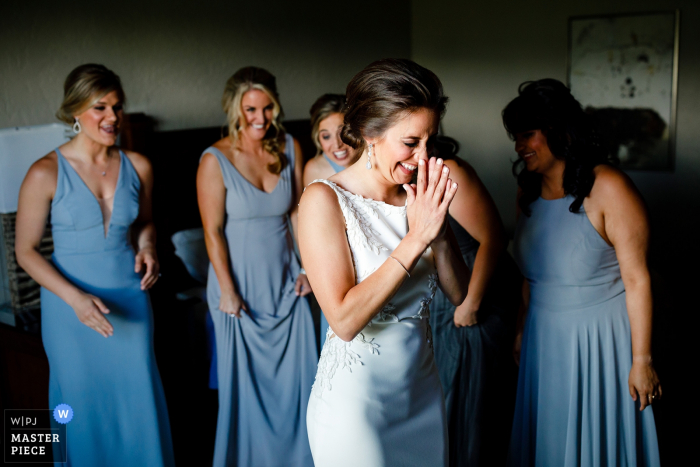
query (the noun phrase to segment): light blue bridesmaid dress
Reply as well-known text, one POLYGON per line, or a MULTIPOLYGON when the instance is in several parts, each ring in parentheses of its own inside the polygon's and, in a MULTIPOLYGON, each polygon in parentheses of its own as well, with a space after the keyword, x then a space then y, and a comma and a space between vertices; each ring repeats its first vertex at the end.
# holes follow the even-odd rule
MULTIPOLYGON (((329 328, 329 325, 325 316, 321 310, 320 323, 320 348, 322 349, 326 339, 326 335, 329 328)), ((340 165, 335 162, 324 153, 323 154, 324 158, 326 159, 336 173, 340 172, 346 168, 340 165)))
POLYGON ((287 166, 282 171, 277 185, 271 193, 261 191, 246 180, 220 151, 212 147, 203 151, 215 156, 220 166, 226 190, 226 212, 225 235, 227 239, 231 272, 238 292, 249 309, 238 318, 219 311, 220 289, 214 269, 209 267, 207 297, 216 335, 219 394, 219 409, 213 466, 288 467, 313 466, 306 427, 306 410, 317 367, 317 351, 312 317, 307 298, 296 296, 294 288, 300 267, 294 252, 292 236, 288 226, 287 215, 294 201, 294 145, 292 136, 286 135, 287 166))
POLYGON ((530 286, 530 299, 522 343, 516 409, 513 425, 508 464, 515 466, 659 466, 659 454, 653 413, 650 407, 639 413, 639 403, 632 400, 628 390, 628 378, 632 363, 630 326, 626 306, 626 295, 615 250, 605 242, 592 225, 582 207, 580 213, 570 213, 569 208, 575 197, 569 196, 554 200, 538 199, 531 204, 532 216, 521 214, 515 233, 515 258, 530 286))
POLYGON ((113 203, 113 210, 106 237, 101 208, 91 191, 57 148, 58 166, 57 188, 51 206, 51 221, 54 246, 52 261, 58 271, 81 290, 100 298, 111 311, 106 316, 114 328, 113 336, 106 338, 79 321, 73 309, 55 294, 41 288, 42 337, 50 367, 49 408, 62 403, 70 405, 75 413, 67 427, 67 447, 68 463, 56 466, 174 466, 171 436, 167 409, 153 349, 153 320, 149 294, 140 288, 140 275, 134 272, 135 255, 130 242, 129 231, 139 212, 140 179, 129 159, 120 151, 120 171, 113 203))

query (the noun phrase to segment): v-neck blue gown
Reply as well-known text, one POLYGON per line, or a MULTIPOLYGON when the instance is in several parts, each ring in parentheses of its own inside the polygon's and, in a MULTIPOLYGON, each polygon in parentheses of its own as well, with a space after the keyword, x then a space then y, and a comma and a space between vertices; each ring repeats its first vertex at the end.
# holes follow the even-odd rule
POLYGON ((56 466, 174 466, 169 420, 162 386, 154 355, 152 310, 148 293, 140 288, 140 275, 134 272, 135 255, 129 240, 129 230, 139 213, 140 179, 129 159, 120 150, 120 170, 114 199, 113 210, 106 237, 102 212, 95 196, 57 148, 58 166, 57 188, 51 206, 51 222, 54 245, 53 264, 60 273, 80 289, 101 299, 111 312, 106 316, 114 328, 114 335, 107 338, 80 322, 73 309, 60 298, 46 289, 41 290, 42 336, 50 367, 49 405, 52 409, 61 402, 70 405, 75 413, 67 428, 67 447, 68 463, 56 466))
POLYGON ((271 193, 261 191, 246 180, 220 151, 212 147, 203 151, 215 156, 220 166, 226 190, 226 212, 225 235, 228 245, 231 272, 238 292, 249 309, 238 318, 219 311, 220 288, 213 266, 209 268, 207 291, 208 302, 215 329, 219 390, 219 409, 213 466, 288 467, 313 466, 306 428, 306 410, 317 367, 317 352, 313 322, 308 300, 295 294, 294 286, 300 270, 286 216, 294 203, 294 142, 288 134, 286 140, 287 165, 282 171, 277 185, 271 193))

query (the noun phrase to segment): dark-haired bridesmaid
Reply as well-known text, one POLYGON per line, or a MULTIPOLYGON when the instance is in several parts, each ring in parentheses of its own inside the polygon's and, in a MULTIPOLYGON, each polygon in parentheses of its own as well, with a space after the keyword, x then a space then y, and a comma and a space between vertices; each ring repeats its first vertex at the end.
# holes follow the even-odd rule
POLYGON ((52 409, 63 402, 74 410, 67 437, 67 466, 172 466, 174 462, 167 409, 153 349, 153 318, 148 292, 158 278, 158 262, 155 251, 155 232, 151 212, 152 170, 149 161, 142 155, 115 147, 123 117, 124 93, 118 76, 101 65, 90 64, 77 67, 66 78, 64 100, 57 114, 59 119, 73 126, 74 138, 34 163, 27 174, 20 190, 16 229, 16 257, 23 269, 41 285, 42 338, 50 366, 49 404, 52 409), (38 249, 49 215, 55 247, 51 262, 43 258, 38 249))
POLYGON ((302 189, 302 154, 299 144, 281 125, 282 112, 274 76, 262 68, 246 67, 237 71, 227 82, 222 100, 229 124, 229 135, 205 150, 201 158, 197 176, 198 198, 210 263, 207 287, 208 302, 215 329, 219 390, 219 410, 213 466, 241 466, 300 467, 313 466, 305 422, 306 409, 316 368, 317 351, 312 317, 306 296, 312 290, 295 254, 287 216, 296 232, 298 202, 302 189))
POLYGON ((523 284, 523 308, 515 350, 520 366, 517 398, 508 463, 514 466, 659 466, 659 455, 653 413, 649 407, 663 395, 651 357, 652 299, 647 259, 649 224, 644 202, 628 176, 610 165, 607 151, 599 145, 591 122, 569 90, 560 81, 545 79, 521 85, 519 95, 503 110, 503 121, 517 153, 519 217, 515 237, 515 257, 526 279, 523 284))

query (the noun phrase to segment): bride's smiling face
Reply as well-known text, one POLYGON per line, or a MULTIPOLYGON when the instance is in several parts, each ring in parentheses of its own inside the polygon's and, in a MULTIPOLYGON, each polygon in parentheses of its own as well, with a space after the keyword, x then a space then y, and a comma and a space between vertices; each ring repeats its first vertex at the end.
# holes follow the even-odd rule
POLYGON ((373 169, 378 171, 388 181, 397 185, 402 185, 411 182, 417 169, 419 159, 427 159, 433 150, 433 142, 438 132, 439 116, 435 111, 425 108, 421 108, 414 111, 405 113, 394 125, 387 129, 382 138, 367 138, 367 142, 373 144, 373 155, 372 159, 373 169))

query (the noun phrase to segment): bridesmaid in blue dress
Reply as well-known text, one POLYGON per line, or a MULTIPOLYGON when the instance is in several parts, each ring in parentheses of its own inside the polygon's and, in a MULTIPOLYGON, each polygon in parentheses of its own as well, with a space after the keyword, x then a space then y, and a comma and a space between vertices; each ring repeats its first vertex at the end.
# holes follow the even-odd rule
POLYGON ((218 141, 203 152, 197 176, 198 198, 210 263, 207 288, 208 302, 215 329, 219 390, 219 409, 213 466, 305 467, 313 465, 306 428, 306 410, 317 366, 317 350, 312 318, 307 298, 311 288, 294 252, 292 234, 289 230, 288 215, 296 232, 298 199, 302 190, 302 155, 298 142, 285 132, 280 123, 281 111, 274 76, 262 68, 248 67, 237 71, 227 82, 222 101, 229 123, 229 136, 218 141))
POLYGON ((174 462, 167 409, 153 349, 153 317, 148 291, 158 279, 158 263, 155 252, 155 233, 151 211, 152 170, 148 159, 136 153, 118 149, 115 145, 122 118, 124 95, 118 76, 102 65, 82 65, 71 72, 65 82, 65 97, 57 117, 73 124, 74 138, 32 165, 21 187, 17 219, 16 253, 18 262, 41 286, 42 337, 50 367, 49 402, 51 409, 62 402, 72 407, 74 416, 67 429, 67 464, 57 462, 56 466, 173 466, 174 462), (37 249, 49 215, 55 247, 51 262, 45 260, 37 249))
POLYGON ((607 152, 598 144, 591 122, 565 85, 551 78, 522 84, 518 95, 503 111, 504 124, 519 156, 513 170, 523 167, 518 174, 519 193, 518 198, 519 216, 515 237, 515 258, 526 280, 523 285, 523 313, 514 350, 520 364, 517 398, 508 463, 514 466, 659 466, 659 455, 653 411, 648 407, 662 396, 661 387, 652 363, 651 341, 652 321, 652 302, 649 272, 646 261, 650 229, 644 202, 628 176, 609 165, 607 152))
MULTIPOLYGON (((315 180, 320 179, 326 179, 352 165, 359 157, 355 150, 342 141, 340 133, 344 124, 344 118, 346 107, 346 96, 341 94, 323 94, 312 106, 310 110, 312 133, 312 138, 317 148, 317 155, 306 163, 303 174, 303 183, 305 187, 315 180)), ((324 345, 329 326, 325 316, 321 311, 320 338, 320 348, 324 345)))

